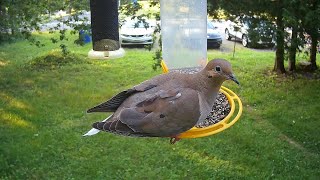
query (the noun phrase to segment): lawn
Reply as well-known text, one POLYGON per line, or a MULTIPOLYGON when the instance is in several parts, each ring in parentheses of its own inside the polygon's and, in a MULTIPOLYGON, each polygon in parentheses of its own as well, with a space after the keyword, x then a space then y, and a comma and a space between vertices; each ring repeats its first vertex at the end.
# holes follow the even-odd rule
POLYGON ((320 80, 299 76, 295 78, 277 76, 269 72, 273 65, 274 52, 264 52, 238 47, 234 59, 231 52, 220 52, 216 50, 208 50, 209 59, 220 57, 229 59, 241 84, 240 88, 230 81, 223 84, 238 94, 244 103, 244 111, 242 117, 233 127, 216 135, 194 139, 185 139, 171 146, 168 138, 129 138, 101 132, 97 136, 83 138, 82 134, 91 128, 92 123, 103 119, 108 114, 85 114, 87 109, 109 98, 114 94, 161 73, 160 70, 152 71, 153 53, 142 49, 126 49, 126 56, 120 59, 104 61, 86 59, 86 55, 92 45, 88 44, 82 47, 67 43, 71 51, 76 54, 77 59, 62 66, 55 66, 54 62, 45 62, 49 66, 36 66, 35 58, 48 54, 55 54, 59 46, 49 43, 50 34, 38 35, 47 46, 38 48, 24 41, 17 42, 0 46, 0 179, 320 179, 320 138, 319 134, 320 120, 320 80))

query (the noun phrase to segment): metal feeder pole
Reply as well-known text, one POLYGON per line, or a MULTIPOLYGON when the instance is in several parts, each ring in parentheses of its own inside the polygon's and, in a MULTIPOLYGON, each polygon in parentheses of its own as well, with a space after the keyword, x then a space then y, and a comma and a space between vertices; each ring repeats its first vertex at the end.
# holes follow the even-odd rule
POLYGON ((90 50, 88 54, 89 58, 96 59, 110 59, 122 57, 124 56, 124 50, 121 48, 119 40, 119 22, 118 18, 119 12, 118 13, 119 1, 117 0, 90 0, 91 18, 92 41, 93 45, 93 50, 90 50))

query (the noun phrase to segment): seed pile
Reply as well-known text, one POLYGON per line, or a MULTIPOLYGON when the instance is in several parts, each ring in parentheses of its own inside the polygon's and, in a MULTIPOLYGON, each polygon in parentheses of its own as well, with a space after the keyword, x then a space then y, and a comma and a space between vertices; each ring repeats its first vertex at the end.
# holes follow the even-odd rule
POLYGON ((224 119, 229 113, 231 109, 231 108, 226 96, 222 93, 219 92, 219 93, 212 108, 212 110, 205 120, 203 122, 196 126, 196 127, 201 128, 209 126, 217 123, 224 119))
POLYGON ((170 70, 172 71, 182 73, 193 74, 199 72, 201 69, 201 67, 195 67, 191 68, 183 68, 170 70))
MULTIPOLYGON (((198 128, 203 128, 217 123, 224 119, 229 113, 231 109, 230 105, 227 98, 224 94, 219 92, 216 99, 214 104, 210 113, 204 121, 196 126, 198 128)), ((185 68, 183 69, 178 69, 170 70, 175 72, 184 73, 193 74, 201 70, 199 69, 201 68, 185 68)))

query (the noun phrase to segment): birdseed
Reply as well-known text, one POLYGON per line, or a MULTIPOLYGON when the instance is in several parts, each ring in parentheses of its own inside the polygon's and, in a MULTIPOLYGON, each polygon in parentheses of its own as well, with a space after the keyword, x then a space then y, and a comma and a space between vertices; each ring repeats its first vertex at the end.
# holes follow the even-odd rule
POLYGON ((202 128, 207 127, 217 123, 224 119, 229 113, 231 109, 230 105, 227 98, 223 93, 219 92, 215 101, 215 103, 212 108, 212 110, 205 120, 195 127, 202 128))
MULTIPOLYGON (((210 126, 215 124, 221 121, 222 120, 230 113, 231 109, 229 102, 227 98, 223 93, 219 92, 215 101, 214 106, 213 104, 212 110, 205 120, 196 126, 198 128, 202 128, 210 126)), ((176 72, 183 73, 193 74, 200 71, 202 69, 197 67, 198 68, 191 68, 175 69, 170 71, 172 71, 176 72)))

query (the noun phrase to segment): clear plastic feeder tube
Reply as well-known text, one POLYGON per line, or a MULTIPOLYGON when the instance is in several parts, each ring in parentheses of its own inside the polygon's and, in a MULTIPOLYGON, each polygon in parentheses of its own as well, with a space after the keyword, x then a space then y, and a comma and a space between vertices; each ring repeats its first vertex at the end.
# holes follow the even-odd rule
POLYGON ((163 59, 169 70, 204 66, 207 61, 207 0, 160 0, 161 24, 161 30, 163 54, 163 59))

